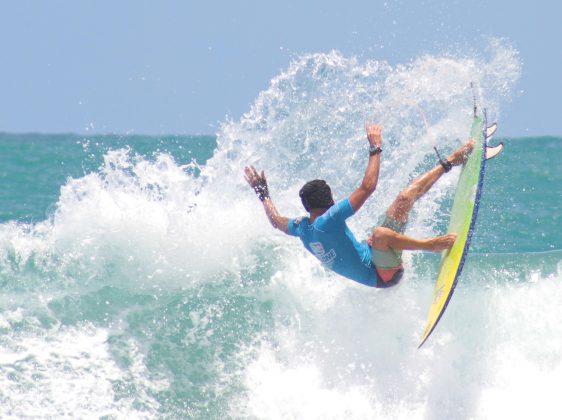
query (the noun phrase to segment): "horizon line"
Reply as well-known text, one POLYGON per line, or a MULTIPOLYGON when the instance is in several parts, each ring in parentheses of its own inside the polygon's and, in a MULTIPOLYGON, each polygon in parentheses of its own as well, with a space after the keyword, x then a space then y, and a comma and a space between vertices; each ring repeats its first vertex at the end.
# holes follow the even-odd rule
POLYGON ((28 135, 49 136, 75 136, 79 137, 98 136, 105 136, 128 137, 138 136, 153 137, 217 137, 217 134, 203 133, 182 134, 178 133, 154 134, 155 133, 150 134, 133 132, 124 133, 114 132, 101 132, 81 133, 69 131, 67 132, 62 131, 60 132, 50 132, 28 131, 14 132, 16 131, 4 131, 0 130, 0 135, 5 135, 24 136, 28 135))
MULTIPOLYGON (((97 136, 101 137, 105 136, 126 137, 142 136, 149 137, 217 137, 217 133, 189 133, 167 133, 163 134, 130 132, 126 133, 112 132, 105 132, 79 133, 70 131, 66 132, 50 132, 28 131, 14 132, 16 131, 4 131, 0 130, 0 135, 6 135, 23 136, 27 135, 48 136, 75 136, 80 137, 97 136)), ((562 139, 562 134, 548 134, 532 135, 526 134, 522 136, 494 136, 495 139, 500 140, 504 140, 508 139, 513 140, 521 140, 533 138, 545 138, 562 139)))

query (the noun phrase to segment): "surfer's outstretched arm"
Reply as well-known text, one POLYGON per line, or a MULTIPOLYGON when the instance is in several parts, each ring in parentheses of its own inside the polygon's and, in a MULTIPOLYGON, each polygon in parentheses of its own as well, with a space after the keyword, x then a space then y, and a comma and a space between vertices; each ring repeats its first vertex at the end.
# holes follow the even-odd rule
POLYGON ((272 201, 269 195, 268 187, 264 172, 263 170, 260 175, 253 166, 245 167, 245 178, 249 185, 253 188, 263 205, 266 214, 273 227, 285 233, 288 233, 288 224, 289 218, 281 216, 272 201))
POLYGON ((370 146, 369 159, 367 167, 361 184, 356 190, 352 192, 349 198, 351 206, 356 213, 375 190, 377 185, 379 175, 380 163, 380 156, 382 140, 381 131, 382 133, 382 125, 367 125, 366 128, 368 141, 370 146))

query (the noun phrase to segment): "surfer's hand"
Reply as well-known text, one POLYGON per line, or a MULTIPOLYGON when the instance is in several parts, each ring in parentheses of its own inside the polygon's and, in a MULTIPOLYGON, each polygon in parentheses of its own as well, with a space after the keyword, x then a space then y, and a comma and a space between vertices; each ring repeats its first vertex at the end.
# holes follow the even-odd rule
POLYGON ((261 175, 258 173, 254 166, 248 166, 244 168, 245 176, 245 178, 249 185, 253 188, 257 186, 262 182, 266 182, 264 171, 262 171, 261 175))
POLYGON ((249 167, 245 167, 244 171, 245 173, 245 178, 248 183, 254 190, 258 196, 258 198, 262 201, 269 198, 269 194, 268 187, 265 175, 263 169, 260 176, 255 167, 251 166, 249 167))
POLYGON ((429 240, 431 249, 434 252, 439 252, 452 247, 455 241, 457 236, 454 232, 443 236, 433 238, 429 240))
POLYGON ((367 137, 370 145, 374 145, 380 147, 381 147, 382 141, 382 137, 381 135, 383 126, 379 124, 366 124, 367 137))

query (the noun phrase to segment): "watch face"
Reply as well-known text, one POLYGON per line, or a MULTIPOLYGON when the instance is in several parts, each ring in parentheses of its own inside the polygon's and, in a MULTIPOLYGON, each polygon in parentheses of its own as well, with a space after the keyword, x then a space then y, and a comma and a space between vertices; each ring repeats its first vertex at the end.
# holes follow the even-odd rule
POLYGON ((369 149, 369 153, 372 155, 377 154, 381 152, 382 152, 382 150, 379 146, 373 145, 371 145, 369 149))

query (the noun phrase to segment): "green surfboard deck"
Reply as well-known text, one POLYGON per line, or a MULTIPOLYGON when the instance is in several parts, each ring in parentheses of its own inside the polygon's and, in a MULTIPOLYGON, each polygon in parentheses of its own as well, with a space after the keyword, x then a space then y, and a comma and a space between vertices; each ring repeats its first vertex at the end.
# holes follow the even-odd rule
POLYGON ((435 286, 425 328, 421 337, 418 348, 424 344, 442 317, 452 296, 460 276, 469 248, 475 225, 483 182, 486 162, 485 157, 486 140, 485 135, 485 120, 480 116, 474 116, 470 137, 476 140, 474 148, 466 163, 463 165, 454 196, 448 232, 457 234, 457 238, 452 248, 443 252, 438 276, 435 286))

